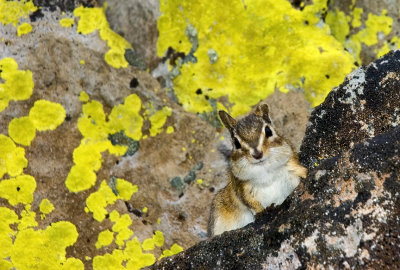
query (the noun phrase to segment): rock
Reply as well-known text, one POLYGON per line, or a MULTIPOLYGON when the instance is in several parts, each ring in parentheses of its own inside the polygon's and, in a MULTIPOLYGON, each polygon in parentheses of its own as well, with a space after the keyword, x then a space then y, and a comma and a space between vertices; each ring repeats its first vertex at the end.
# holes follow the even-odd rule
MULTIPOLYGON (((91 269, 95 258, 119 249, 115 239, 111 244, 99 248, 95 247, 101 231, 113 230, 112 211, 116 210, 120 216, 127 215, 132 223, 128 227, 141 242, 151 237, 157 229, 164 233, 165 243, 162 249, 167 249, 175 242, 186 249, 204 239, 208 220, 210 203, 216 191, 226 184, 226 162, 216 148, 222 140, 229 142, 229 137, 222 138, 215 128, 197 115, 186 112, 166 95, 156 80, 148 73, 131 66, 127 68, 116 69, 107 64, 103 57, 110 47, 99 36, 98 31, 85 35, 77 33, 76 23, 81 19, 75 18, 75 25, 71 27, 62 27, 59 20, 63 18, 74 18, 70 10, 80 3, 89 3, 89 1, 39 1, 45 7, 33 17, 20 19, 30 22, 33 28, 32 32, 17 38, 17 29, 12 25, 0 26, 0 35, 5 41, 0 44, 1 58, 12 57, 18 64, 18 70, 31 70, 34 83, 33 92, 29 99, 10 102, 9 106, 0 113, 0 134, 8 135, 8 126, 13 119, 27 116, 36 101, 42 99, 61 104, 65 111, 65 119, 55 130, 38 131, 30 146, 17 145, 24 151, 28 165, 22 172, 35 178, 36 185, 30 210, 36 215, 37 226, 31 226, 37 232, 49 228, 57 222, 65 222, 74 227, 79 235, 65 250, 65 257, 80 259, 87 269, 91 269), (128 152, 122 156, 117 156, 105 151, 100 154, 101 168, 97 171, 95 184, 90 189, 79 192, 71 192, 66 185, 66 180, 74 163, 74 150, 79 146, 83 136, 78 127, 78 122, 83 114, 82 104, 86 103, 83 91, 87 94, 89 101, 98 101, 107 121, 113 108, 123 103, 126 97, 135 94, 141 99, 140 114, 144 118, 141 130, 146 137, 137 141, 127 136, 127 131, 108 134, 105 140, 111 144, 128 146, 128 152), (110 196, 118 194, 117 184, 120 177, 137 186, 139 190, 128 200, 119 199, 107 207, 104 221, 98 222, 87 208, 87 198, 99 189, 103 181, 112 191, 110 196), (151 116, 166 107, 171 108, 171 114, 161 128, 161 133, 151 137, 151 116), (184 177, 191 173, 183 194, 179 194, 171 187, 170 180, 176 176, 184 177), (54 206, 54 210, 42 218, 40 208, 43 199, 47 199, 54 206), (193 172, 202 181, 194 181, 193 172)), ((305 123, 308 116, 304 97, 293 93, 286 94, 276 93, 271 98, 271 110, 278 127, 288 131, 288 140, 292 135, 297 148, 304 132, 302 128, 288 128, 305 123), (289 116, 284 115, 287 109, 289 116)), ((10 209, 17 215, 21 215, 25 205, 12 206, 3 196, 0 200, 0 207, 10 209)), ((40 241, 31 240, 32 248, 39 247, 40 241)), ((11 229, 16 236, 20 231, 13 225, 11 229)), ((153 253, 158 257, 162 251, 158 247, 153 253)), ((35 262, 41 263, 40 258, 33 258, 35 262)), ((140 49, 133 46, 141 57, 140 49)), ((5 175, 0 182, 10 177, 5 175)), ((117 233, 113 232, 116 239, 117 233)))
MULTIPOLYGON (((53 131, 44 131, 36 132, 36 136, 30 146, 24 147, 28 164, 23 173, 34 176, 37 185, 31 210, 37 213, 38 229, 44 229, 54 222, 67 221, 74 224, 79 235, 77 241, 67 249, 66 256, 80 259, 88 270, 93 267, 93 257, 114 251, 117 247, 115 242, 99 249, 95 247, 100 231, 112 230, 113 223, 108 217, 111 210, 117 210, 120 215, 128 214, 133 223, 129 227, 140 241, 153 236, 155 230, 163 231, 165 238, 163 249, 169 248, 174 242, 186 248, 204 239, 209 209, 208 203, 214 194, 208 190, 198 185, 187 185, 184 196, 179 197, 170 185, 169 180, 178 175, 185 175, 197 164, 204 161, 204 168, 196 172, 199 177, 206 180, 204 186, 210 185, 222 167, 215 162, 217 154, 210 151, 218 140, 215 129, 195 115, 186 112, 165 95, 157 81, 147 73, 131 67, 120 69, 113 68, 104 61, 104 55, 108 49, 107 43, 101 40, 97 31, 88 35, 78 34, 75 26, 69 29, 60 25, 59 18, 73 17, 71 13, 62 14, 58 9, 53 11, 42 9, 43 16, 31 22, 34 31, 21 37, 17 37, 14 25, 0 26, 0 36, 8 42, 0 44, 1 58, 12 57, 18 64, 18 70, 29 70, 33 73, 34 87, 32 96, 28 100, 11 102, 7 108, 0 113, 0 134, 8 135, 8 125, 12 119, 28 115, 35 101, 43 99, 61 104, 67 113, 63 123, 53 131), (128 145, 130 150, 125 156, 118 157, 107 152, 101 154, 102 167, 96 172, 97 183, 88 190, 76 193, 68 191, 65 181, 74 163, 73 153, 80 143, 82 136, 78 128, 78 120, 82 114, 82 103, 79 96, 82 91, 86 92, 91 100, 101 102, 105 114, 109 115, 113 107, 123 103, 125 98, 132 94, 137 94, 141 101, 141 114, 145 117, 141 132, 148 137, 140 140, 140 148, 136 142, 120 133, 109 135, 110 142, 119 145, 128 145), (107 208, 106 219, 101 222, 94 220, 92 213, 85 212, 86 202, 89 195, 98 190, 103 180, 112 188, 116 178, 122 178, 138 186, 139 190, 127 201, 119 200, 107 208), (168 106, 172 111, 158 135, 150 136, 150 115, 168 106), (39 206, 45 197, 54 205, 54 210, 41 221, 39 206), (167 127, 172 127, 174 132, 166 134, 167 127), (146 206, 148 211, 139 215, 146 206)), ((14 208, 4 199, 0 197, 0 207, 12 208, 19 216, 24 206, 14 208)), ((157 257, 161 251, 159 248, 154 253, 157 257)))
POLYGON ((352 148, 356 144, 364 140, 386 132, 392 129, 400 124, 400 93, 398 90, 400 86, 400 50, 389 54, 366 67, 362 67, 349 74, 343 84, 339 87, 331 91, 324 103, 314 109, 309 121, 306 133, 301 149, 300 159, 306 165, 312 168, 319 164, 321 160, 333 157, 352 148))
POLYGON ((265 211, 257 217, 255 222, 241 229, 228 232, 202 242, 179 254, 156 263, 151 269, 287 269, 324 268, 343 269, 347 268, 364 269, 391 269, 400 264, 400 219, 400 181, 400 131, 398 114, 399 100, 400 51, 388 55, 366 67, 361 68, 350 74, 343 84, 332 92, 323 104, 313 110, 302 147, 301 157, 303 162, 310 167, 310 172, 296 191, 280 206, 265 211), (361 129, 360 121, 365 121, 370 128, 361 129), (321 155, 325 157, 314 166, 314 159, 321 155))
POLYGON ((149 0, 145 1, 137 0, 122 1, 116 0, 100 0, 98 1, 101 5, 107 2, 108 8, 106 14, 111 27, 115 31, 120 34, 133 45, 135 51, 129 54, 135 67, 138 66, 144 70, 146 66, 152 69, 156 67, 158 63, 157 53, 156 48, 158 35, 157 20, 160 14, 158 0, 149 0))

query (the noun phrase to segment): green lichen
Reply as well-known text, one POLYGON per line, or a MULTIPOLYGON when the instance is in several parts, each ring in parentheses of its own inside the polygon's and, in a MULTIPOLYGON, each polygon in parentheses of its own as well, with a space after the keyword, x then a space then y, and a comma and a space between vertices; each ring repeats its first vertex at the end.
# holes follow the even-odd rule
POLYGON ((5 82, 0 84, 0 112, 4 110, 8 105, 11 100, 17 101, 29 99, 31 95, 33 90, 34 84, 32 76, 32 72, 28 70, 18 70, 18 65, 16 61, 12 58, 5 58, 0 60, 0 76, 5 82))
MULTIPOLYGON (((326 1, 314 1, 314 4, 306 7, 301 11, 294 9, 288 1, 282 0, 256 1, 246 2, 246 9, 241 1, 210 1, 202 2, 168 0, 160 2, 161 16, 158 22, 158 27, 160 34, 157 47, 159 56, 163 56, 169 47, 189 55, 192 45, 186 32, 188 25, 192 25, 197 30, 199 43, 198 49, 193 54, 197 61, 183 63, 180 70, 181 74, 174 79, 174 85, 176 96, 185 109, 192 112, 209 112, 213 109, 204 95, 199 95, 195 93, 199 88, 210 98, 217 100, 222 97, 227 96, 230 103, 234 104, 230 110, 235 116, 246 112, 254 105, 278 89, 284 92, 294 89, 304 89, 306 98, 315 106, 321 103, 331 88, 339 84, 354 66, 352 56, 344 51, 342 45, 329 34, 329 27, 318 25, 320 11, 326 7, 326 1), (210 48, 217 53, 219 59, 210 62, 209 52, 210 48)), ((218 101, 218 107, 223 105, 218 101)))
POLYGON ((120 132, 114 134, 110 134, 108 138, 110 138, 109 139, 113 145, 122 145, 127 146, 128 149, 127 150, 125 154, 125 156, 133 156, 139 149, 139 142, 130 138, 125 135, 124 131, 120 131, 120 132))

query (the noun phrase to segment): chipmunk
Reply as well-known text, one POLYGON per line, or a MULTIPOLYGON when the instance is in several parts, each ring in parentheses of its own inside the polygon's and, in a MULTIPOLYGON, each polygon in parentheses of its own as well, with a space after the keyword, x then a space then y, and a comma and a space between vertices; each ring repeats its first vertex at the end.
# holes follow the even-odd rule
POLYGON ((290 144, 276 133, 269 116, 269 109, 267 104, 260 104, 253 113, 237 121, 224 111, 219 111, 219 115, 224 125, 230 132, 233 147, 230 157, 228 171, 229 182, 226 187, 220 190, 213 199, 208 227, 208 235, 212 236, 243 227, 255 220, 255 215, 273 204, 278 205, 282 204, 287 197, 298 185, 301 177, 305 178, 308 170, 299 163, 297 155, 290 144))

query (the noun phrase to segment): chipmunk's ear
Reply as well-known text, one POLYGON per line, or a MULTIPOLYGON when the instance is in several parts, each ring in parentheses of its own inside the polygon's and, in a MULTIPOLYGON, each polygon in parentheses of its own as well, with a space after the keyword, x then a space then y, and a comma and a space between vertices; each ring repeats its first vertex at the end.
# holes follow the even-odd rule
POLYGON ((269 109, 267 104, 262 104, 258 105, 255 111, 255 114, 258 116, 263 118, 266 122, 270 124, 271 122, 269 115, 269 109))
POLYGON ((221 110, 220 112, 219 110, 219 116, 221 120, 224 125, 230 132, 231 133, 233 133, 233 130, 237 122, 236 120, 227 113, 226 112, 221 110))

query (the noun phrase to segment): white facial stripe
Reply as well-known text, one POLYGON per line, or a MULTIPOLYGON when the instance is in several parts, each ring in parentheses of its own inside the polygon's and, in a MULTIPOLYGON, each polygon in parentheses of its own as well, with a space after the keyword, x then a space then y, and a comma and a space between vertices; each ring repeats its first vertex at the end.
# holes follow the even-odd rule
POLYGON ((266 124, 264 124, 262 130, 261 135, 260 133, 259 141, 257 146, 257 150, 260 152, 262 152, 262 146, 264 142, 265 136, 265 130, 266 124))

